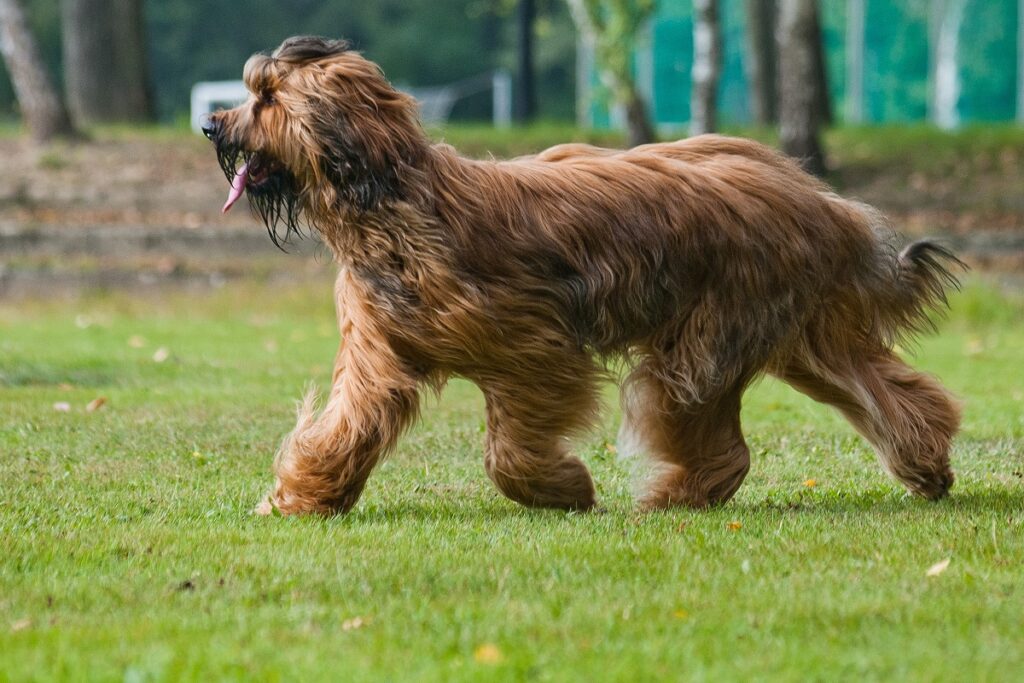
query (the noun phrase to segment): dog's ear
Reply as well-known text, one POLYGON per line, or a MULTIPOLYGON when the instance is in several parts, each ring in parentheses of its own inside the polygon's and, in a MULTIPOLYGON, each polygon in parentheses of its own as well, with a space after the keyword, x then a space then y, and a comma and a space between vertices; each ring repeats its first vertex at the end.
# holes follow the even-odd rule
POLYGON ((324 174, 348 203, 362 211, 373 210, 385 203, 409 199, 408 193, 422 178, 422 164, 427 152, 427 141, 418 120, 417 104, 413 98, 394 89, 386 80, 376 65, 354 54, 348 59, 339 59, 326 65, 327 86, 315 96, 318 100, 312 131, 322 145, 321 167, 324 174))
POLYGON ((395 145, 378 146, 366 139, 357 122, 353 124, 347 123, 344 116, 326 129, 317 131, 325 146, 322 164, 324 174, 347 203, 361 211, 373 210, 390 201, 400 201, 404 196, 401 174, 416 162, 395 145))

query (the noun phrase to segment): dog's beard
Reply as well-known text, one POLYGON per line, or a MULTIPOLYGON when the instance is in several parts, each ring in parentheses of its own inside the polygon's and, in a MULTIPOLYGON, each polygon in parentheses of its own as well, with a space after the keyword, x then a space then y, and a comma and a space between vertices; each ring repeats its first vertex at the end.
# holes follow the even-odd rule
MULTIPOLYGON (((216 146, 219 165, 233 187, 239 182, 244 186, 238 189, 248 195, 251 210, 264 224, 273 243, 283 251, 291 235, 302 236, 302 215, 295 178, 287 169, 264 155, 244 150, 238 147, 218 141, 216 146), (252 168, 265 173, 257 182, 249 182, 252 168), (240 178, 239 169, 250 169, 240 178)), ((230 198, 225 211, 234 203, 230 198)))

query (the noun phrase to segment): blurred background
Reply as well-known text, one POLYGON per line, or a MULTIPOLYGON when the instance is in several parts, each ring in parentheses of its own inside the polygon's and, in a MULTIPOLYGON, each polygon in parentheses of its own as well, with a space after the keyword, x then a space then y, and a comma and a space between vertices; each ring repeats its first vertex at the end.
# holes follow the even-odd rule
POLYGON ((420 99, 427 131, 472 156, 515 156, 570 140, 625 146, 713 131, 750 136, 780 147, 844 192, 879 206, 906 235, 941 234, 978 269, 1015 288, 1024 269, 1024 201, 1021 190, 1024 144, 1024 0, 517 0, 292 0, 286 3, 263 0, 0 0, 0 156, 0 297, 49 296, 106 288, 221 287, 235 278, 328 278, 330 265, 311 240, 294 246, 299 258, 281 258, 247 212, 218 213, 227 187, 208 144, 192 130, 199 113, 237 102, 242 64, 251 53, 270 50, 289 35, 308 33, 344 38, 384 69, 391 81, 420 99))

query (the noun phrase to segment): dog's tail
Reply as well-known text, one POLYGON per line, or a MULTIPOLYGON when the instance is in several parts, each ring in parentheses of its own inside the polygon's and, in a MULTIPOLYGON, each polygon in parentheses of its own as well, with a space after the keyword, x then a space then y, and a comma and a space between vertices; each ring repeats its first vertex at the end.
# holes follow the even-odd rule
POLYGON ((953 270, 966 270, 967 266, 949 249, 933 240, 925 239, 911 243, 898 252, 889 246, 884 248, 884 259, 888 261, 887 275, 878 292, 882 330, 886 338, 894 342, 920 333, 934 330, 933 312, 948 308, 947 291, 961 286, 953 270))

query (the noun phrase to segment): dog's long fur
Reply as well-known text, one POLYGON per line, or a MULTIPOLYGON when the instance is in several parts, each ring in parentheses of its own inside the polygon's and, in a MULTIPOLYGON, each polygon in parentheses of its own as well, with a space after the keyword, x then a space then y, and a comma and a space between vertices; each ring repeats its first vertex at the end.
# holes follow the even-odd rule
POLYGON ((229 179, 242 159, 271 170, 248 189, 251 202, 275 236, 307 224, 328 244, 340 266, 336 294, 341 340, 330 397, 319 411, 308 399, 277 457, 272 502, 284 513, 347 511, 355 504, 371 471, 416 417, 422 387, 439 389, 451 374, 469 378, 483 389, 487 409, 486 472, 505 495, 525 505, 585 509, 595 505, 595 490, 585 465, 567 451, 566 440, 596 419, 607 359, 625 357, 631 370, 624 384, 625 420, 661 468, 640 501, 643 508, 722 503, 734 494, 748 470, 749 456, 739 423, 741 395, 752 380, 768 372, 841 411, 874 446, 884 467, 910 490, 932 500, 946 494, 953 480, 947 451, 960 422, 959 406, 936 380, 905 365, 891 349, 896 340, 927 325, 926 311, 943 300, 955 256, 931 242, 918 242, 898 253, 880 216, 867 206, 840 198, 786 157, 752 141, 710 135, 616 152, 572 143, 512 161, 473 161, 444 145, 430 145, 419 125, 414 100, 392 88, 377 67, 339 42, 293 37, 269 56, 255 55, 244 67, 251 100, 212 119, 210 131, 229 179))

